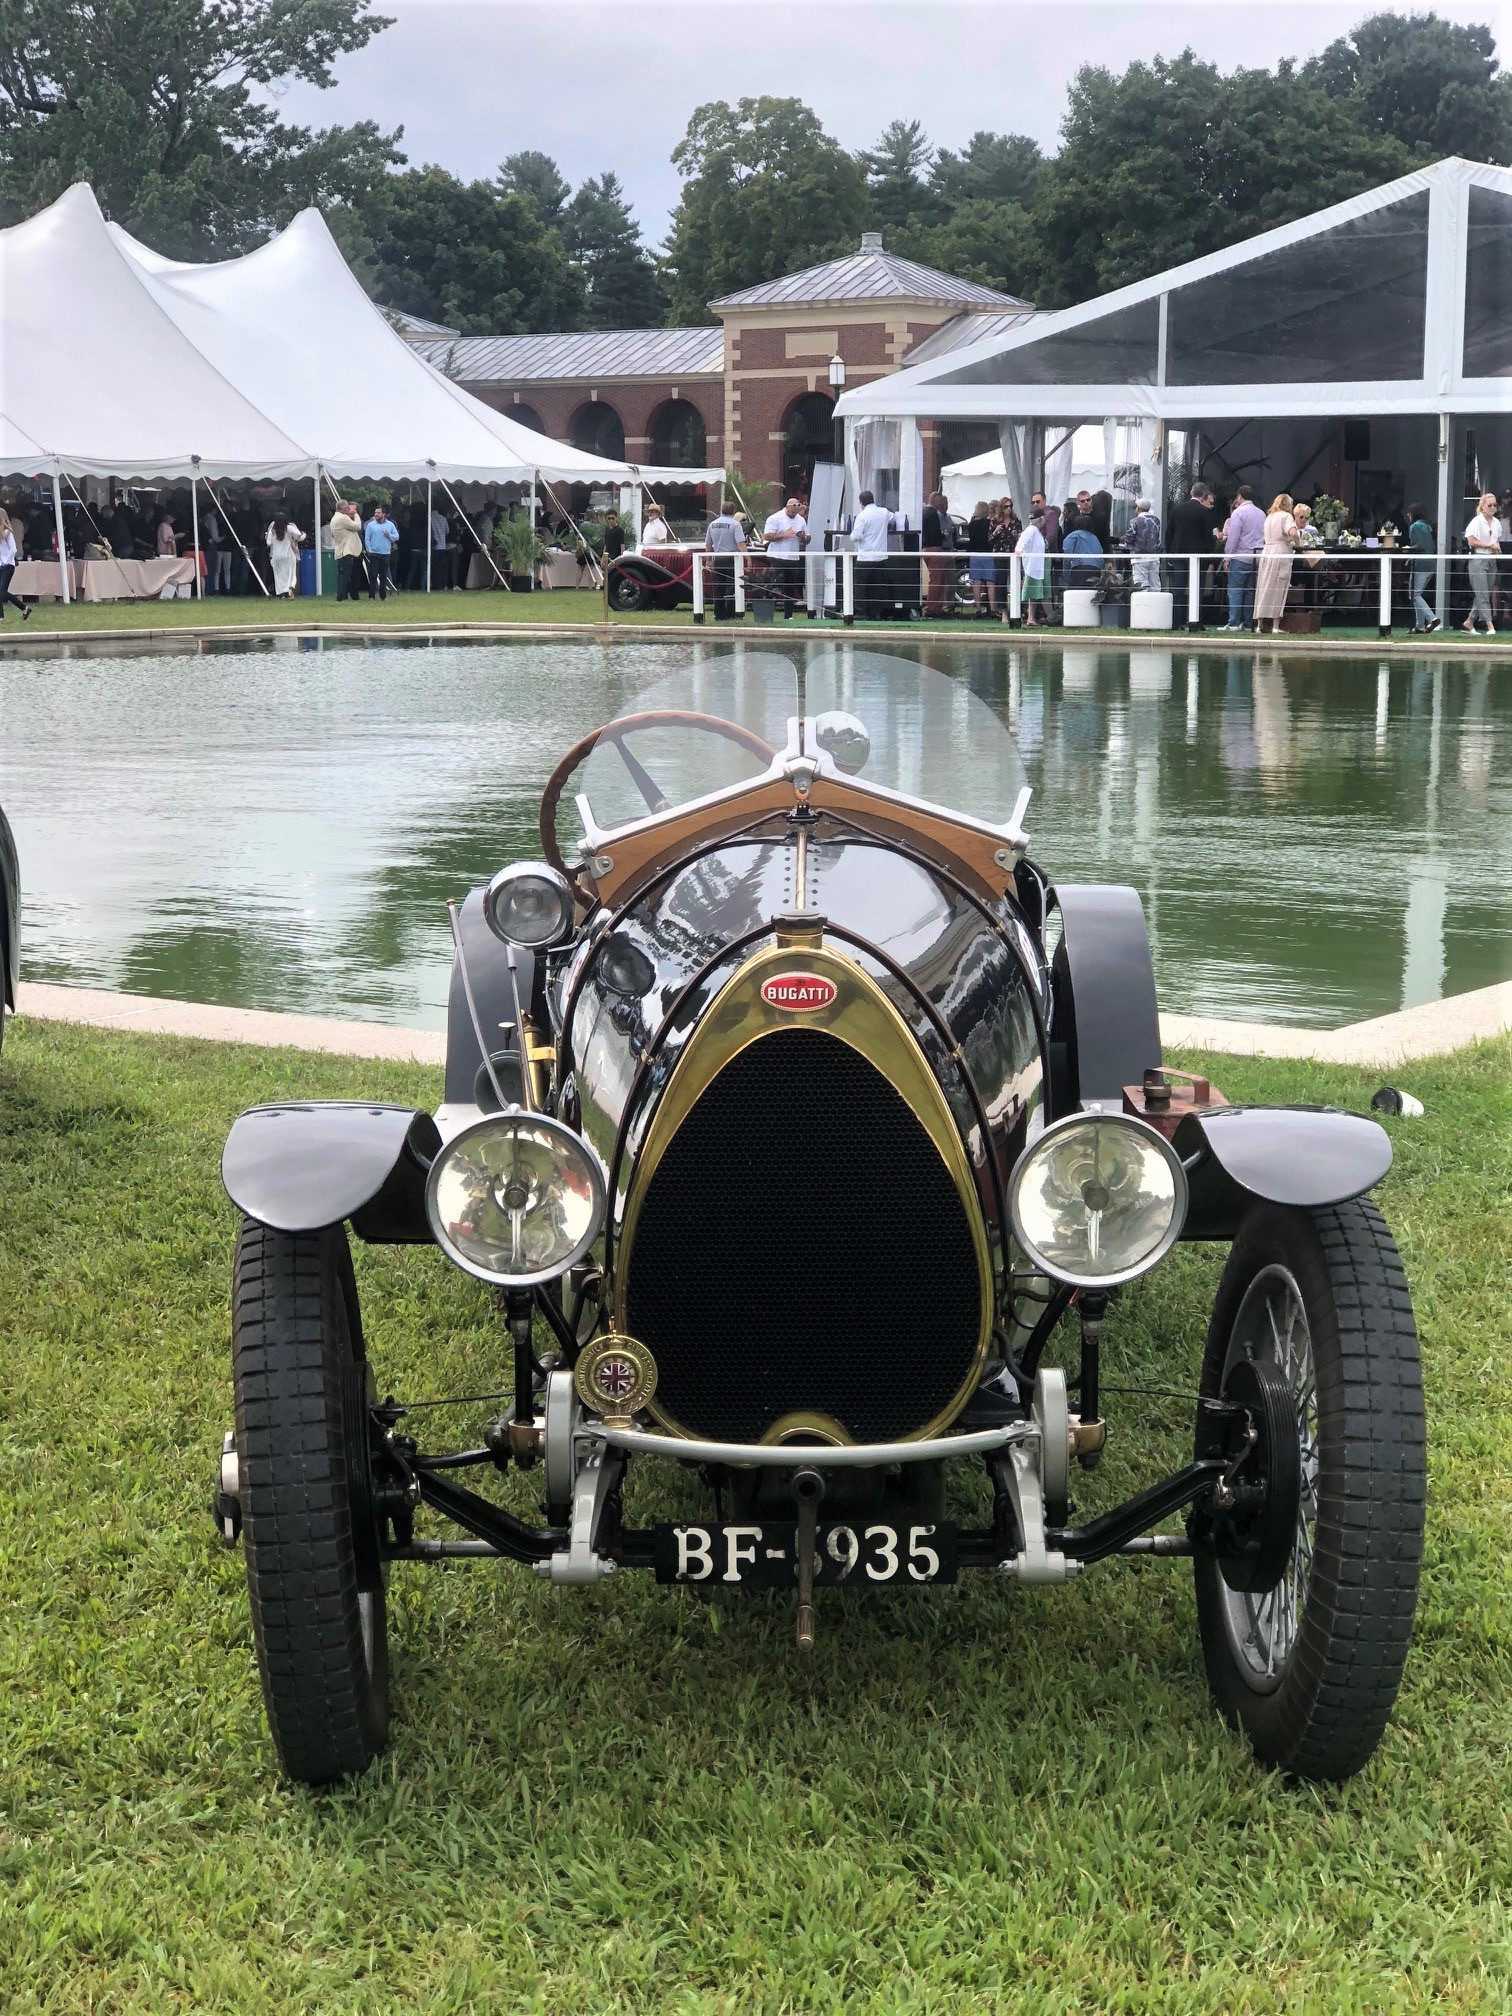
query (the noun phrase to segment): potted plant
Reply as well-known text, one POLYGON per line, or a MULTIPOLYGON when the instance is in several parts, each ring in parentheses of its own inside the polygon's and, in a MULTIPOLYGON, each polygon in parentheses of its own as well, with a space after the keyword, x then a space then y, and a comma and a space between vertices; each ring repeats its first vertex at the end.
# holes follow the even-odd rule
POLYGON ((1348 512, 1341 500, 1326 493, 1320 493, 1312 502, 1313 521, 1320 527, 1326 544, 1333 545, 1338 542, 1340 530, 1348 518, 1348 512))
POLYGON ((513 509, 500 515, 493 532, 493 547, 509 577, 511 590, 528 593, 534 587, 536 562, 544 557, 545 548, 525 511, 513 509))

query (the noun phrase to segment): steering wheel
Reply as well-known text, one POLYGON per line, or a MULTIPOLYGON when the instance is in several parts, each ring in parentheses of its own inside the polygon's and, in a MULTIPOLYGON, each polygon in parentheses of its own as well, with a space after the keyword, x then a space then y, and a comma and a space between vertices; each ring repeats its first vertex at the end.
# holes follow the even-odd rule
POLYGON ((770 764, 776 752, 754 731, 721 717, 684 709, 658 709, 620 717, 580 739, 569 749, 554 768, 542 792, 539 820, 542 854, 549 865, 568 877, 586 898, 589 893, 566 864, 558 843, 556 819, 561 796, 570 777, 595 747, 606 741, 614 746, 651 813, 669 810, 671 804, 622 739, 640 730, 668 726, 693 727, 733 743, 770 764))

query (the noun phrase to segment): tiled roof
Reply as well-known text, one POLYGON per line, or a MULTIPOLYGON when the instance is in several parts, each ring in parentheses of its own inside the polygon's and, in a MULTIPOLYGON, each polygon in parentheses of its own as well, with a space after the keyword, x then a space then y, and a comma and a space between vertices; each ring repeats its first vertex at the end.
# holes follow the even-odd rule
POLYGON ((1000 335, 1038 318, 1036 311, 1026 306, 1003 313, 969 313, 958 315, 935 331, 908 352, 906 362, 911 365, 942 356, 969 343, 1000 335))
POLYGON ((711 327, 518 335, 419 342, 415 347, 434 365, 462 383, 520 383, 571 380, 613 380, 627 378, 679 379, 700 376, 721 376, 724 368, 724 331, 711 327))
POLYGON ((1011 296, 884 251, 879 233, 866 233, 858 252, 723 297, 709 304, 713 308, 786 305, 819 306, 867 300, 895 299, 953 306, 1019 310, 1029 306, 1011 296))

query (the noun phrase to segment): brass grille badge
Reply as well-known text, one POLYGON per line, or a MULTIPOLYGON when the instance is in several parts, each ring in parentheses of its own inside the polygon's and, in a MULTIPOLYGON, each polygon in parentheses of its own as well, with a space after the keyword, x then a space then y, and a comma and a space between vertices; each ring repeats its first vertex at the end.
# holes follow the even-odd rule
POLYGON ((574 1373, 575 1388, 586 1410, 601 1417, 608 1426, 626 1426, 650 1400, 657 1385, 657 1369, 653 1355, 644 1344, 625 1334, 609 1333, 591 1342, 579 1356, 574 1373))

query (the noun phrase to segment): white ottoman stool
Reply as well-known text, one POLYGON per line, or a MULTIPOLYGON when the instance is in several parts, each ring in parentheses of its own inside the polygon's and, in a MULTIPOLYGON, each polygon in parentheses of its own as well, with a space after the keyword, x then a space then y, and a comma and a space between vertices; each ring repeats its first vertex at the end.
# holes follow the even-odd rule
POLYGON ((1063 609, 1063 627, 1098 627, 1100 620, 1100 608, 1098 595, 1095 590, 1079 589, 1067 589, 1064 594, 1063 609))
POLYGON ((1171 630, 1173 622, 1173 594, 1166 592, 1145 590, 1132 593, 1130 603, 1130 628, 1138 630, 1171 630))

